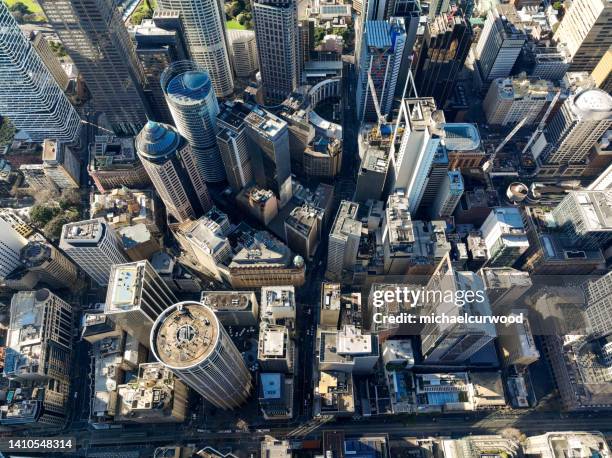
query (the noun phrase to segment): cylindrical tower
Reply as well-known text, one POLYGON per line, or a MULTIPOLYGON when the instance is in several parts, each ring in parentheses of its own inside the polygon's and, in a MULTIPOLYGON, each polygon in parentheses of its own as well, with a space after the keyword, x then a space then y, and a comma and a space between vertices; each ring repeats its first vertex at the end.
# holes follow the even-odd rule
POLYGON ((251 376, 238 350, 222 326, 211 308, 198 302, 186 301, 177 303, 164 311, 156 320, 151 331, 151 348, 155 358, 174 372, 180 379, 218 408, 232 409, 245 402, 251 389, 251 376))
POLYGON ((234 83, 226 40, 224 3, 217 0, 159 0, 158 5, 161 10, 179 11, 184 27, 185 36, 192 59, 210 73, 212 79, 215 92, 218 97, 228 97, 232 95, 234 83))
POLYGON ((196 157, 198 170, 206 182, 217 183, 225 180, 225 172, 216 141, 217 127, 217 116, 219 112, 219 107, 208 71, 191 61, 179 61, 174 63, 163 72, 160 82, 168 105, 178 131, 190 144, 196 157))
POLYGON ((154 186, 170 214, 180 222, 195 218, 209 210, 212 206, 207 187, 200 174, 196 164, 196 159, 190 146, 178 133, 172 126, 155 122, 149 121, 136 138, 136 147, 138 155, 154 186))

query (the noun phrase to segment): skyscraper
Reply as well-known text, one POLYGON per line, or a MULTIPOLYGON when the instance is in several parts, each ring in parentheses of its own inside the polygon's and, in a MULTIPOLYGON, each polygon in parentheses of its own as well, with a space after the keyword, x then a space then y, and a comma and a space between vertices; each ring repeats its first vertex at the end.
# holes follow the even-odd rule
POLYGON ((504 78, 510 75, 527 37, 523 30, 518 27, 520 20, 513 5, 498 5, 487 13, 485 24, 480 34, 476 48, 476 65, 478 74, 485 87, 496 78, 504 78))
POLYGON ((248 78, 254 74, 258 69, 257 52, 255 33, 250 30, 228 30, 228 41, 230 45, 230 49, 234 70, 237 77, 242 78, 248 78))
POLYGON ((361 222, 357 218, 357 214, 360 206, 356 203, 348 201, 341 201, 336 217, 329 235, 328 248, 328 255, 326 277, 331 280, 341 280, 344 270, 352 270, 355 264, 360 242, 362 226, 361 222))
POLYGON ((40 3, 51 27, 57 34, 70 57, 81 73, 93 98, 94 110, 104 112, 113 129, 118 134, 135 134, 145 122, 148 108, 143 89, 145 77, 119 10, 113 0, 41 0, 40 3))
POLYGON ((386 116, 391 109, 400 70, 406 37, 403 21, 401 18, 393 18, 388 21, 366 21, 362 37, 362 41, 358 63, 358 77, 356 98, 358 119, 376 121, 376 111, 367 76, 371 75, 381 113, 386 116))
POLYGON ((71 305, 46 289, 42 289, 35 291, 22 291, 13 295, 11 302, 9 327, 6 341, 7 345, 4 360, 4 374, 13 384, 12 395, 6 399, 0 414, 0 422, 3 426, 32 427, 30 426, 60 428, 65 424, 69 412, 72 341, 73 319, 71 305))
POLYGON ((5 4, 0 5, 0 114, 8 117, 17 129, 24 129, 34 142, 41 142, 47 137, 69 142, 77 140, 81 121, 79 116, 30 42, 24 35, 5 4))
POLYGON ((178 131, 190 144, 198 173, 205 182, 220 182, 225 180, 225 174, 222 161, 216 141, 217 125, 216 117, 219 112, 219 108, 209 73, 192 61, 180 61, 174 63, 163 72, 161 79, 161 84, 171 113, 178 131))
POLYGON ((158 274, 147 260, 130 263, 113 265, 110 273, 104 312, 119 326, 131 335, 136 337, 141 344, 148 347, 150 343, 150 335, 152 324, 164 310, 174 304, 177 300, 170 288, 158 274))
POLYGON ((136 148, 141 161, 151 180, 157 192, 164 203, 169 214, 180 222, 195 218, 212 207, 207 187, 198 171, 192 149, 185 139, 181 137, 172 126, 149 121, 136 138, 136 148))
POLYGON ((552 214, 558 226, 564 233, 570 246, 582 249, 605 249, 612 240, 612 191, 608 190, 582 190, 568 192, 561 202, 553 209, 552 214))
POLYGON ((100 286, 104 286, 108 284, 111 267, 115 264, 128 263, 128 258, 114 229, 101 219, 94 219, 71 223, 63 226, 59 247, 84 271, 100 286))
POLYGON ((416 213, 425 189, 435 155, 445 134, 443 128, 445 121, 443 111, 437 110, 434 98, 415 98, 402 100, 394 134, 401 137, 398 142, 394 139, 391 148, 391 159, 395 175, 393 189, 405 189, 410 206, 409 210, 411 214, 416 213))
POLYGON ((286 122, 272 113, 259 108, 255 108, 245 118, 249 137, 254 145, 252 158, 255 163, 255 177, 258 184, 272 190, 277 195, 281 208, 292 198, 292 185, 288 127, 286 122))
POLYGON ((212 309, 198 302, 179 302, 165 310, 156 320, 151 331, 151 349, 156 359, 169 368, 184 382, 216 407, 222 409, 234 409, 246 401, 252 386, 250 374, 240 353, 219 321, 212 309))
POLYGON ((145 20, 133 30, 134 38, 136 45, 136 53, 143 67, 147 84, 145 92, 149 100, 152 112, 157 122, 171 123, 172 119, 160 83, 162 72, 173 62, 188 59, 189 56, 184 39, 184 30, 182 20, 178 11, 172 11, 156 10, 153 19, 145 20))
POLYGON ((570 71, 584 71, 591 72, 597 65, 604 54, 608 51, 612 38, 612 29, 608 26, 612 20, 612 4, 606 0, 573 0, 569 5, 565 14, 554 36, 558 42, 566 44, 572 59, 570 71))
POLYGON ((273 104, 279 104, 300 84, 300 55, 298 47, 298 25, 297 0, 254 0, 252 4, 254 23, 264 96, 267 102, 273 104))
POLYGON ((425 33, 419 56, 415 74, 417 92, 420 97, 433 97, 438 107, 443 108, 452 95, 459 72, 462 70, 471 45, 472 37, 472 30, 470 25, 458 11, 456 14, 438 16, 426 25, 425 33))
POLYGON ((217 118, 218 128, 217 141, 228 181, 232 189, 237 192, 241 190, 248 184, 254 180, 254 176, 250 150, 253 146, 250 142, 245 121, 245 119, 251 111, 251 106, 239 100, 234 101, 228 101, 221 105, 221 109, 217 118))
POLYGON ((43 241, 30 241, 26 246, 22 248, 20 255, 21 262, 27 270, 36 274, 39 280, 53 288, 70 288, 76 286, 78 279, 78 271, 76 265, 72 262, 51 243, 43 241))
POLYGON ((528 249, 529 245, 525 227, 519 209, 515 207, 500 207, 493 209, 483 224, 480 229, 487 249, 488 258, 485 267, 512 267, 524 252, 528 249))
MULTIPOLYGON (((430 291, 437 292, 444 291, 444 297, 436 298, 424 305, 423 315, 434 314, 438 316, 446 315, 447 317, 464 315, 471 316, 487 316, 492 314, 488 298, 484 294, 481 298, 475 294, 484 290, 483 280, 473 272, 457 272, 453 269, 450 257, 446 254, 431 277, 426 287, 426 293, 430 291), (453 299, 449 300, 445 297, 452 291, 463 291, 465 299, 463 306, 453 299), (472 299, 468 301, 468 291, 472 292, 472 299)), ((459 364, 464 363, 473 355, 496 337, 495 325, 491 323, 473 323, 466 321, 453 323, 442 322, 426 324, 421 332, 422 350, 424 364, 459 364)))
POLYGON ((33 31, 30 35, 30 40, 33 46, 46 67, 53 76, 55 80, 62 90, 66 90, 68 86, 69 82, 68 76, 62 67, 59 59, 52 49, 47 40, 40 31, 33 31))
POLYGON ((460 171, 453 170, 447 172, 439 187, 438 195, 432 204, 430 216, 434 219, 450 217, 454 211, 464 191, 464 182, 460 171))
POLYGON ((223 2, 216 0, 159 0, 158 4, 161 9, 179 11, 184 22, 186 38, 191 56, 195 63, 209 73, 216 96, 222 98, 230 96, 234 88, 234 83, 227 44, 225 25, 225 13, 223 7, 223 2))
POLYGON ((612 272, 608 272, 607 274, 594 280, 589 281, 583 285, 587 300, 586 314, 588 319, 588 332, 593 335, 602 336, 609 334, 610 330, 610 323, 612 319, 612 272))
POLYGON ((531 152, 540 167, 539 174, 557 176, 580 176, 587 166, 589 154, 592 148, 612 125, 612 95, 599 89, 589 89, 576 92, 566 99, 558 111, 550 118, 544 130, 536 139, 531 148, 531 152))
POLYGON ((20 251, 26 245, 27 240, 22 236, 7 222, 4 219, 0 218, 0 279, 4 278, 20 265, 20 251))

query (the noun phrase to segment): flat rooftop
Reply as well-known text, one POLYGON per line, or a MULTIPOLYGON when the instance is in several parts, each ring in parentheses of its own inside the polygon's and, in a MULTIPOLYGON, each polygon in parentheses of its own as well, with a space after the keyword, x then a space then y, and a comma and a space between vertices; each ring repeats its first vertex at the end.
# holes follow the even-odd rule
POLYGON ((114 265, 111 270, 105 312, 110 313, 124 312, 138 307, 140 300, 140 294, 143 286, 144 276, 145 261, 133 263, 114 265))
POLYGON ((230 291, 202 291, 201 296, 201 302, 216 311, 237 311, 250 310, 253 308, 255 298, 254 293, 250 292, 230 291))

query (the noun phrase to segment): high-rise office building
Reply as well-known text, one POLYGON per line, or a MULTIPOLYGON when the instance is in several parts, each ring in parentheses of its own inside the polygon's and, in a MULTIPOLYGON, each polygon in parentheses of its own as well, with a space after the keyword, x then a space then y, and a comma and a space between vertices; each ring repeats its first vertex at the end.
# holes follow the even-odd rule
POLYGON ((371 76, 381 114, 388 115, 391 109, 400 70, 406 37, 403 19, 399 18, 393 18, 388 21, 366 21, 364 28, 359 56, 355 56, 358 60, 358 77, 356 98, 358 119, 373 121, 377 120, 374 98, 370 92, 371 87, 368 81, 371 76))
POLYGON ((452 95, 460 71, 462 70, 472 42, 472 30, 470 24, 461 14, 457 13, 453 15, 444 14, 436 17, 426 25, 423 43, 420 49, 415 75, 417 94, 421 97, 433 97, 439 107, 443 108, 452 95))
POLYGON ((588 321, 588 334, 599 336, 604 336, 610 333, 610 323, 612 319, 612 272, 608 272, 607 274, 596 279, 589 281, 583 285, 587 299, 586 310, 588 321))
POLYGON ((284 222, 285 239, 289 248, 301 255, 306 259, 311 259, 314 255, 320 241, 322 233, 324 210, 305 203, 301 206, 295 207, 284 222))
POLYGON ((174 62, 187 59, 189 56, 184 39, 184 31, 182 19, 179 12, 173 11, 156 10, 152 19, 145 20, 132 31, 136 47, 136 53, 142 65, 146 80, 145 94, 147 95, 153 116, 156 121, 167 123, 172 123, 172 118, 166 102, 160 82, 163 71, 174 62))
POLYGON ((225 14, 222 2, 214 0, 160 0, 158 4, 161 9, 179 11, 184 22, 186 39, 191 57, 197 65, 209 73, 216 96, 222 98, 230 96, 234 88, 234 81, 230 61, 230 57, 227 47, 227 41, 225 25, 225 14))
POLYGON ((53 288, 70 288, 76 286, 78 279, 78 271, 76 265, 70 261, 67 257, 51 244, 45 241, 31 241, 21 249, 20 259, 23 266, 30 272, 34 272, 38 280, 53 288))
POLYGON ((66 51, 80 72, 92 96, 95 110, 104 112, 113 129, 117 134, 136 133, 146 121, 148 106, 143 89, 145 77, 119 10, 113 0, 40 0, 40 4, 51 27, 57 34, 66 51))
POLYGON ((41 142, 47 137, 69 142, 77 140, 80 130, 81 119, 34 48, 32 43, 26 38, 4 2, 0 7, 0 114, 8 117, 16 128, 25 131, 34 142, 41 142))
POLYGON ((40 31, 32 31, 29 37, 33 47, 35 48, 39 56, 61 89, 66 90, 69 84, 69 80, 68 76, 62 67, 59 59, 52 49, 47 40, 40 31))
POLYGON ((239 100, 227 101, 221 105, 220 113, 217 118, 217 125, 218 129, 217 138, 217 142, 225 169, 228 182, 233 190, 237 192, 241 190, 248 184, 254 180, 254 175, 250 149, 252 147, 246 129, 245 118, 251 111, 251 106, 239 100))
POLYGON ((496 78, 504 78, 510 75, 527 37, 524 31, 519 28, 520 20, 513 5, 499 5, 487 12, 487 18, 484 26, 480 34, 476 48, 476 65, 478 74, 485 87, 496 78))
POLYGON ((450 0, 431 0, 429 3, 429 7, 428 18, 432 21, 437 17, 441 15, 446 15, 449 11, 451 7, 450 0))
POLYGON ((612 31, 609 25, 612 20, 612 4, 606 0, 574 0, 569 3, 564 16, 554 36, 555 40, 566 45, 569 51, 572 62, 570 66, 570 71, 584 71, 591 72, 597 65, 602 57, 608 50, 612 37, 612 31))
POLYGON ((572 246, 585 249, 589 248, 594 249, 605 248, 612 239, 612 191, 608 190, 602 191, 593 191, 581 190, 568 192, 562 201, 553 209, 552 214, 557 224, 567 237, 567 241, 572 246))
POLYGON ((412 215, 417 211, 427 183, 427 179, 436 153, 445 134, 443 128, 445 121, 443 111, 437 110, 434 98, 416 98, 412 99, 403 99, 401 103, 394 136, 401 136, 399 141, 393 141, 391 148, 391 158, 395 175, 393 189, 405 189, 410 206, 409 210, 412 215))
POLYGON ((219 107, 210 76, 203 68, 191 61, 178 61, 167 68, 162 75, 161 84, 171 113, 178 131, 190 144, 198 173, 205 182, 220 182, 225 180, 225 174, 222 161, 216 141, 217 125, 216 118, 219 112, 219 107))
POLYGON ((446 218, 451 216, 460 200, 464 190, 464 182, 460 171, 453 170, 447 172, 439 188, 438 194, 432 205, 430 214, 433 219, 446 218))
POLYGON ((248 78, 254 75, 259 68, 257 57, 257 49, 255 33, 250 30, 234 30, 228 30, 228 38, 234 71, 237 77, 242 78, 248 78))
POLYGON ((488 259, 486 263, 486 267, 512 267, 529 246, 526 229, 522 219, 520 211, 517 207, 500 207, 493 209, 483 224, 480 229, 488 254, 488 259))
POLYGON ((558 90, 551 81, 531 79, 523 76, 512 78, 500 78, 493 81, 483 102, 483 108, 488 124, 505 126, 514 125, 526 117, 525 125, 539 123, 547 108, 554 98, 558 90))
POLYGON ((11 301, 10 318, 4 361, 4 375, 15 384, 0 413, 0 424, 4 426, 55 427, 62 427, 67 419, 69 412, 73 318, 71 305, 46 289, 42 289, 35 291, 24 291, 14 294, 11 301))
POLYGON ((599 89, 586 89, 573 94, 566 99, 560 108, 548 121, 544 131, 535 139, 530 151, 540 167, 539 174, 557 176, 580 176, 585 170, 588 158, 592 148, 612 125, 612 96, 599 89))
MULTIPOLYGON (((425 364, 459 364, 464 363, 479 350, 495 339, 496 335, 495 325, 491 323, 472 323, 468 322, 458 323, 429 323, 424 326, 421 332, 422 352, 425 364)), ((443 258, 426 286, 426 292, 431 291, 435 292, 444 291, 444 296, 453 291, 473 291, 472 300, 465 300, 463 305, 459 305, 454 299, 436 298, 424 305, 423 316, 433 313, 438 316, 445 315, 449 317, 462 315, 473 316, 486 316, 491 315, 490 305, 486 295, 476 298, 475 294, 479 291, 483 291, 484 285, 482 279, 473 272, 456 272, 453 268, 448 254, 443 258)))
POLYGON ((267 103, 280 104, 300 84, 300 60, 298 28, 297 0, 255 0, 252 4, 258 55, 264 94, 267 103))
POLYGON ((359 247, 361 237, 362 225, 361 221, 357 219, 357 214, 359 210, 359 205, 349 201, 342 201, 329 235, 328 248, 328 255, 326 277, 332 280, 340 280, 344 271, 353 269, 356 259, 359 247))
POLYGON ((149 121, 137 137, 136 142, 136 148, 139 156, 157 192, 164 203, 168 212, 179 222, 195 218, 209 209, 212 206, 207 187, 196 167, 192 149, 185 139, 171 126, 149 121))
POLYGON ((288 203, 292 196, 291 164, 290 159, 289 136, 287 124, 284 120, 269 112, 260 108, 255 108, 244 118, 247 126, 247 133, 253 145, 254 145, 252 159, 255 163, 254 171, 256 180, 258 184, 273 191, 278 197, 281 208, 288 203))
POLYGON ((20 255, 21 249, 26 245, 27 240, 16 231, 8 222, 1 218, 0 219, 0 279, 4 278, 20 265, 20 255))
POLYGON ((153 323, 164 310, 177 302, 175 295, 147 260, 130 263, 113 265, 110 274, 104 313, 110 316, 115 323, 131 335, 137 338, 141 345, 148 347, 150 343, 150 334, 153 323))
POLYGON ((118 235, 107 223, 99 219, 92 219, 63 225, 59 247, 84 271, 100 286, 104 286, 108 284, 110 272, 113 265, 129 262, 118 235))
POLYGON ((64 143, 59 142, 55 140, 46 139, 43 144, 42 158, 45 175, 60 189, 78 189, 80 181, 81 165, 74 152, 64 143))
POLYGON ((251 376, 240 353, 219 321, 212 309, 198 302, 179 302, 165 310, 156 320, 151 331, 151 349, 156 359, 169 368, 184 382, 216 407, 222 409, 233 409, 245 402, 251 389, 251 376))

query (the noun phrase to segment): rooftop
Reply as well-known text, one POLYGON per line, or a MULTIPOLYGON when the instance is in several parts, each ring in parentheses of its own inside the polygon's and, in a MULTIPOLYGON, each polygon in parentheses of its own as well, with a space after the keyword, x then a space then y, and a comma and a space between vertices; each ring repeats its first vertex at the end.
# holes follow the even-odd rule
POLYGON ((93 220, 88 220, 65 224, 62 230, 62 236, 61 241, 71 245, 96 244, 103 238, 106 230, 106 223, 105 223, 99 219, 91 219, 93 220))
POLYGON ((287 123, 283 120, 275 115, 256 106, 255 106, 249 114, 245 118, 245 122, 260 135, 269 139, 273 139, 278 136, 281 132, 287 128, 287 123))
POLYGON ((138 262, 116 265, 112 265, 110 276, 105 311, 107 313, 115 313, 128 311, 139 307, 142 291, 144 284, 144 275, 147 261, 140 261, 138 262))
POLYGON ((219 338, 220 324, 212 309, 202 304, 194 302, 180 302, 166 309, 158 318, 153 328, 151 336, 152 349, 157 359, 171 368, 181 369, 196 366, 205 361, 215 349, 219 338))
POLYGON ((361 236, 362 224, 357 218, 359 207, 360 206, 356 203, 344 200, 341 203, 332 228, 330 235, 345 238, 350 235, 357 236, 361 236))
POLYGON ((444 123, 443 128, 445 135, 445 146, 448 151, 471 151, 479 149, 481 141, 479 132, 477 128, 474 124, 466 123, 444 123))
POLYGON ((202 291, 201 296, 201 302, 205 305, 209 306, 213 311, 233 311, 252 310, 254 306, 255 297, 253 292, 229 291, 202 291))
POLYGON ((90 146, 90 168, 94 170, 104 170, 118 167, 118 168, 130 166, 137 161, 134 144, 134 139, 130 137, 124 137, 120 138, 115 136, 105 135, 97 135, 94 142, 90 146))

